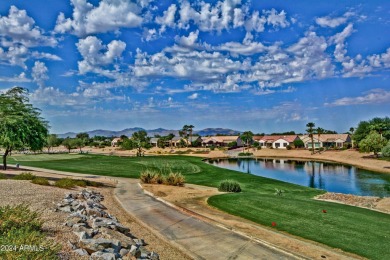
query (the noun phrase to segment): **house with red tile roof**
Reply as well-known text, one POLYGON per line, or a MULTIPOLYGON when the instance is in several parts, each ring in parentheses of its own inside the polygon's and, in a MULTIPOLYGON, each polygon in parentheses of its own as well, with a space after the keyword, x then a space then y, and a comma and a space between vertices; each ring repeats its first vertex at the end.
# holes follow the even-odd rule
POLYGON ((296 135, 266 135, 259 138, 254 138, 255 141, 259 142, 261 148, 267 148, 282 149, 286 149, 288 145, 289 146, 293 146, 295 140, 299 140, 300 138, 296 135))
POLYGON ((229 143, 236 142, 239 147, 243 146, 243 143, 240 137, 238 136, 210 136, 212 137, 207 137, 203 139, 202 140, 202 146, 206 147, 211 146, 224 147, 228 146, 229 143))

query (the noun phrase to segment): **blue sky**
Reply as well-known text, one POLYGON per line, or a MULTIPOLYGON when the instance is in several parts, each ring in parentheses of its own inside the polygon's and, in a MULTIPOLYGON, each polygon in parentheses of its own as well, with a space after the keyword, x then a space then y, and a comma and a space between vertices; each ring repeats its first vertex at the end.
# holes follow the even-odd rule
POLYGON ((340 1, 336 0, 318 1, 255 1, 233 0, 207 1, 101 0, 46 0, 1 0, 0 5, 0 92, 18 85, 29 89, 31 102, 42 110, 42 114, 50 123, 52 133, 78 132, 96 129, 119 130, 130 127, 179 129, 185 124, 193 124, 197 130, 208 127, 222 127, 266 133, 293 130, 303 133, 307 122, 313 122, 322 128, 344 132, 362 120, 390 115, 390 1, 340 1))

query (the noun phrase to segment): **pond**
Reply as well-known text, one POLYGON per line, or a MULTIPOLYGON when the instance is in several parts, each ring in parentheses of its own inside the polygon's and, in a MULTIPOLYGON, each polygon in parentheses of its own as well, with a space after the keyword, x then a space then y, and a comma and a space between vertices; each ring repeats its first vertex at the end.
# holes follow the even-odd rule
POLYGON ((377 173, 365 170, 352 166, 334 163, 298 160, 284 159, 256 158, 258 159, 225 159, 209 160, 205 162, 218 167, 239 171, 247 174, 251 174, 309 187, 326 190, 325 191, 364 196, 369 196, 390 197, 390 174, 377 173))

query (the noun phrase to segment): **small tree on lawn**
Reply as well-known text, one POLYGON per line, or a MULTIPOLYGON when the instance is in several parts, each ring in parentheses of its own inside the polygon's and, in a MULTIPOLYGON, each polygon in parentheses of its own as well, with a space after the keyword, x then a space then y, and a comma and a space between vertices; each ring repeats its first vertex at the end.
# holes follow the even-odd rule
POLYGON ((53 147, 58 146, 60 144, 60 140, 58 138, 56 134, 52 134, 48 135, 46 142, 46 146, 48 150, 48 153, 50 153, 50 149, 53 147))
POLYGON ((375 131, 371 131, 370 134, 359 143, 359 151, 368 153, 373 152, 375 156, 378 156, 378 154, 381 150, 387 143, 387 140, 381 136, 382 135, 375 131))
POLYGON ((13 149, 28 148, 34 151, 41 150, 46 142, 48 131, 48 124, 40 115, 40 110, 32 106, 29 102, 27 89, 15 87, 0 95, 0 144, 5 150, 3 157, 3 169, 6 170, 7 166, 6 158, 13 149))
POLYGON ((312 150, 311 154, 314 154, 314 130, 315 124, 312 122, 310 122, 305 126, 308 127, 307 130, 306 130, 309 135, 309 136, 311 139, 312 146, 312 150))

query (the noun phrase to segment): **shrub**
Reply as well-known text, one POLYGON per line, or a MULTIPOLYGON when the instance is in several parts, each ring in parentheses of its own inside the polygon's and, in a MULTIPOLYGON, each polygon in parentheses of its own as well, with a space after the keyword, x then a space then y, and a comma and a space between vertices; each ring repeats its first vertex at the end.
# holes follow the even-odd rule
POLYGON ((238 156, 252 156, 253 154, 254 153, 246 152, 241 152, 243 153, 239 153, 238 156))
POLYGON ((184 176, 180 173, 176 173, 170 172, 168 176, 165 177, 165 182, 167 185, 178 186, 183 186, 185 181, 185 180, 184 176))
POLYGON ((293 148, 289 145, 287 145, 286 148, 287 150, 291 150, 293 148))
POLYGON ((157 172, 153 171, 155 170, 145 169, 147 170, 142 171, 140 175, 140 178, 143 183, 152 184, 154 183, 156 176, 157 172))
POLYGON ((228 192, 241 192, 241 188, 238 182, 237 182, 233 180, 226 180, 221 182, 218 189, 219 191, 228 192))
POLYGON ((41 177, 36 177, 32 180, 30 181, 35 184, 42 185, 50 186, 50 184, 47 178, 41 177))
POLYGON ((22 205, 0 207, 0 217, 1 221, 0 230, 0 245, 7 245, 9 250, 0 250, 0 259, 57 259, 61 247, 53 242, 52 240, 47 239, 45 235, 41 230, 43 222, 39 219, 40 215, 38 213, 30 211, 26 205, 20 204, 22 205), (37 249, 39 250, 20 250, 26 245, 37 249))
POLYGON ((36 178, 36 176, 29 172, 24 172, 18 175, 16 175, 12 178, 15 180, 34 180, 32 179, 36 178))
POLYGON ((215 150, 215 146, 213 145, 209 147, 211 151, 215 150))
POLYGON ((102 183, 88 180, 83 180, 83 182, 85 182, 87 186, 97 187, 101 187, 104 186, 102 183))
POLYGON ((381 150, 382 156, 386 157, 390 157, 390 142, 388 145, 381 149, 383 150, 381 150))
POLYGON ((7 179, 6 175, 4 173, 0 173, 0 180, 3 179, 7 179))
POLYGON ((70 189, 75 187, 76 185, 76 184, 75 180, 74 180, 70 178, 64 178, 57 180, 54 185, 57 187, 61 188, 70 189))

